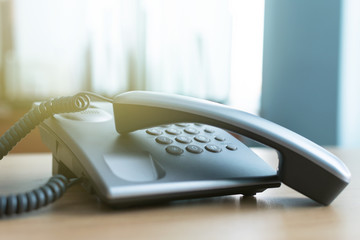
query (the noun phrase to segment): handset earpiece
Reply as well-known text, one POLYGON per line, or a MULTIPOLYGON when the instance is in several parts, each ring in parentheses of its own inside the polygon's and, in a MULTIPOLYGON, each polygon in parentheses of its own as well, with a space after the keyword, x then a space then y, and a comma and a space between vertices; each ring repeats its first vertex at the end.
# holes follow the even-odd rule
POLYGON ((257 116, 246 113, 242 111, 212 102, 184 96, 161 93, 140 91, 134 91, 121 94, 115 97, 113 104, 116 129, 120 134, 144 128, 168 123, 181 122, 195 122, 204 123, 225 129, 248 137, 273 148, 279 152, 279 159, 278 176, 282 182, 312 199, 322 204, 326 205, 330 204, 347 185, 350 181, 351 176, 350 172, 343 162, 334 155, 318 145, 303 137, 285 128, 257 116))

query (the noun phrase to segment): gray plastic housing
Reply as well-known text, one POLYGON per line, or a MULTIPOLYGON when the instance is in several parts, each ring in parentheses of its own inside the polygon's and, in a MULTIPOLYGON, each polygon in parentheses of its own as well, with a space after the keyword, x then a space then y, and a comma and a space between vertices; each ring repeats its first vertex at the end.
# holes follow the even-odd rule
POLYGON ((53 168, 54 172, 84 178, 86 188, 95 192, 105 203, 116 206, 124 206, 171 200, 223 195, 230 194, 240 194, 251 195, 272 187, 279 187, 280 183, 276 171, 243 144, 227 132, 221 129, 206 125, 199 125, 188 123, 192 128, 196 128, 201 135, 209 139, 215 144, 221 147, 222 151, 215 153, 205 150, 207 143, 202 143, 194 139, 195 135, 186 133, 184 127, 173 124, 169 126, 158 126, 161 136, 173 139, 171 144, 185 150, 179 155, 169 154, 165 149, 170 144, 161 144, 155 141, 157 136, 146 133, 146 129, 137 130, 130 133, 118 133, 115 128, 112 103, 95 102, 87 111, 77 113, 57 114, 41 123, 40 132, 44 143, 52 150, 54 163, 53 168), (185 149, 189 145, 175 141, 177 136, 166 132, 167 128, 175 129, 181 132, 181 136, 185 136, 191 139, 191 144, 196 145, 202 149, 202 153, 194 154, 185 149), (236 150, 229 150, 225 147, 230 144, 236 147, 236 150), (214 140, 217 135, 226 139, 222 141, 214 140), (206 132, 205 128, 211 128, 213 132, 206 132))
POLYGON ((278 175, 280 180, 287 185, 314 200, 322 204, 326 205, 330 204, 347 185, 350 181, 351 176, 350 172, 343 162, 335 156, 320 146, 305 138, 287 129, 260 117, 223 105, 212 102, 184 96, 161 93, 140 91, 134 91, 121 94, 115 97, 113 105, 114 109, 116 128, 120 134, 133 131, 139 129, 167 123, 178 122, 196 122, 209 124, 248 137, 273 148, 277 150, 279 154, 279 160, 278 175))

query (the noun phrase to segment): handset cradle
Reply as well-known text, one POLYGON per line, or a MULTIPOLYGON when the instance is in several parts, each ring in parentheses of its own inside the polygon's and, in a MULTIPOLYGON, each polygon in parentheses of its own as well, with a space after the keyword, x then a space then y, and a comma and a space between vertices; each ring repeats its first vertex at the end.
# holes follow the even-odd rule
POLYGON ((204 123, 228 130, 235 133, 243 135, 273 148, 277 150, 279 154, 278 176, 282 182, 312 199, 322 204, 326 205, 330 204, 349 183, 351 175, 348 169, 342 161, 332 154, 323 148, 309 140, 289 130, 274 123, 257 116, 223 105, 204 100, 182 96, 162 93, 139 91, 134 91, 121 94, 115 97, 113 104, 116 128, 119 133, 125 133, 144 128, 168 123, 181 122, 193 122, 204 123))

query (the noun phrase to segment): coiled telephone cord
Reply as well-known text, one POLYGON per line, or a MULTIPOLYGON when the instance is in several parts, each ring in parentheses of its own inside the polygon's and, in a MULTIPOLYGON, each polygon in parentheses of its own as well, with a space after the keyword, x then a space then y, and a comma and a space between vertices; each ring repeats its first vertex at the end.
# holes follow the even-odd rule
MULTIPOLYGON (((49 100, 35 106, 19 120, 8 130, 0 138, 0 160, 9 153, 14 146, 32 130, 44 120, 56 114, 62 113, 77 112, 85 110, 90 106, 90 96, 107 101, 112 101, 112 100, 93 93, 83 92, 73 96, 67 97, 62 97, 49 100)), ((6 196, 0 196, 0 217, 13 215, 31 211, 47 205, 58 199, 64 194, 68 187, 72 186, 77 180, 70 180, 62 175, 55 175, 44 185, 29 192, 6 196)))

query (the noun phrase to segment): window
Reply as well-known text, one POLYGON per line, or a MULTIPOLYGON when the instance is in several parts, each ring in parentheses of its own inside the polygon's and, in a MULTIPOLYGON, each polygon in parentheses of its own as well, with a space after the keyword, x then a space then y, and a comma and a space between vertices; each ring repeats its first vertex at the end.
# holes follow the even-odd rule
MULTIPOLYGON (((170 92, 204 98, 236 106, 251 112, 257 112, 260 97, 262 58, 262 45, 264 1, 178 0, 136 0, 104 0, 61 0, 56 1, 36 0, 6 0, 12 12, 12 47, 3 50, 1 54, 6 61, 1 63, 5 71, 2 81, 6 89, 2 96, 9 100, 42 98, 75 93, 82 90, 88 90, 112 96, 117 93, 137 89, 170 92)), ((8 27, 1 24, 2 28, 8 27)))

